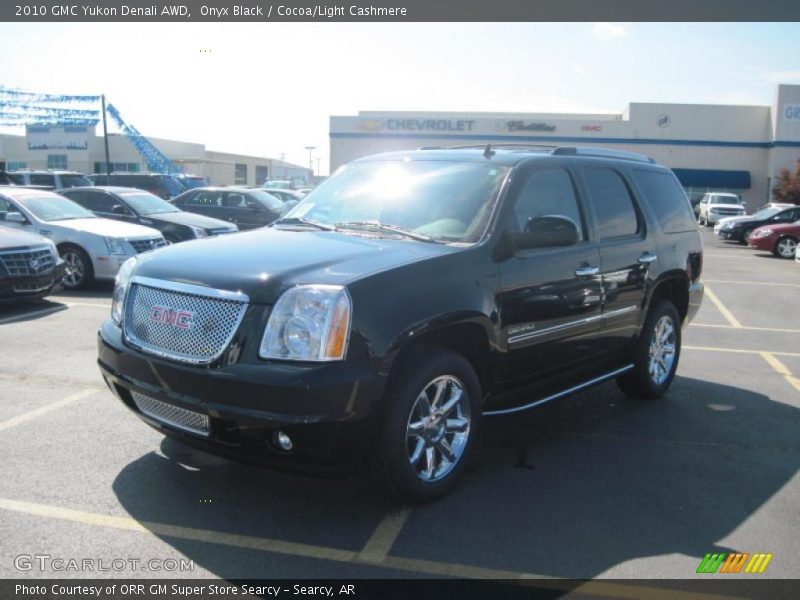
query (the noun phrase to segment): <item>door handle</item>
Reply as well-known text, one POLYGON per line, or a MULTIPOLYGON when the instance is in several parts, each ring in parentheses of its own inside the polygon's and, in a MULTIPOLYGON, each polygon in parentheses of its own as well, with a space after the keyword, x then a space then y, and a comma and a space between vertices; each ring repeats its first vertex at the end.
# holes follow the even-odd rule
POLYGON ((643 265, 648 265, 652 263, 657 260, 657 255, 647 252, 641 255, 638 259, 638 262, 643 265))
POLYGON ((593 276, 599 274, 600 270, 598 267, 586 266, 581 266, 575 271, 575 275, 579 277, 584 277, 593 276))

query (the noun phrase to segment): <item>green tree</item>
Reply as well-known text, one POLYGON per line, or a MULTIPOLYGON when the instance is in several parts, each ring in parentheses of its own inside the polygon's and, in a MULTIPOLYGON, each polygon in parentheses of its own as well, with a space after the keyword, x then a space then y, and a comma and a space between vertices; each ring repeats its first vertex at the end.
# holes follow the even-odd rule
POLYGON ((773 199, 777 202, 800 205, 800 160, 798 158, 794 174, 787 168, 781 169, 776 179, 776 183, 772 190, 773 199))

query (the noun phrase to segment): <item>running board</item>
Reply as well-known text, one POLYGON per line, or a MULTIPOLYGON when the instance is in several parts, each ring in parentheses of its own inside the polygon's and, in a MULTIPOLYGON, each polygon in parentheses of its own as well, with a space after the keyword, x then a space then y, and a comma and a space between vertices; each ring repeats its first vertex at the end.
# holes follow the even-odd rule
POLYGON ((544 398, 525 405, 505 409, 486 411, 482 413, 485 416, 496 416, 510 414, 528 410, 540 405, 568 395, 627 372, 633 369, 634 365, 630 364, 623 367, 587 381, 544 398))

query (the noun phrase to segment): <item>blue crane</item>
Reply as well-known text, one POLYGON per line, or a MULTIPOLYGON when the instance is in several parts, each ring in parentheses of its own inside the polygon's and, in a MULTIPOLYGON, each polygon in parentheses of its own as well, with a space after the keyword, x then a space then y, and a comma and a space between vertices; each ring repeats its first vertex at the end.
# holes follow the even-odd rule
POLYGON ((133 126, 125 122, 119 112, 112 104, 107 104, 107 111, 108 113, 137 150, 145 160, 150 171, 173 174, 176 173, 181 173, 181 169, 175 164, 162 152, 133 126))

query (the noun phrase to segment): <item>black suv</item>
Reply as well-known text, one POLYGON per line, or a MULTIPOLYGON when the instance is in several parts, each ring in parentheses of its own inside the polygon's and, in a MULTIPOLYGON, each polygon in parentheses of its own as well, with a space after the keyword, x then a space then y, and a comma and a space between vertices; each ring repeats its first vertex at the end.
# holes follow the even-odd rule
POLYGON ((182 193, 185 189, 175 176, 167 174, 149 173, 113 173, 109 175, 99 174, 88 175, 88 179, 96 186, 114 186, 138 188, 149 192, 166 200, 170 199, 182 193))
POLYGON ((681 350, 681 325, 694 316, 702 300, 702 243, 687 197, 672 172, 642 155, 584 148, 486 148, 432 149, 376 155, 353 162, 331 177, 270 228, 163 249, 125 262, 117 279, 111 315, 99 331, 99 365, 111 390, 146 423, 183 442, 224 456, 278 466, 364 464, 389 493, 410 501, 426 501, 447 492, 461 475, 473 449, 482 417, 514 414, 606 380, 615 379, 624 392, 638 398, 660 398, 672 383, 681 350))
POLYGON ((184 211, 159 197, 136 188, 105 186, 92 186, 57 191, 58 193, 72 200, 98 216, 125 222, 141 224, 159 230, 169 244, 217 235, 238 232, 238 227, 227 222, 184 211))

